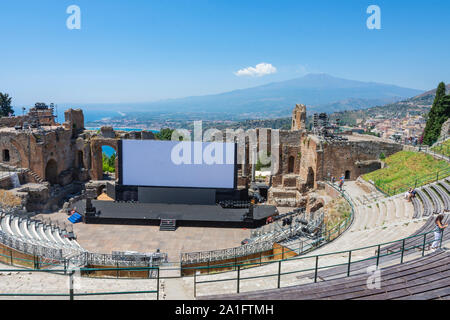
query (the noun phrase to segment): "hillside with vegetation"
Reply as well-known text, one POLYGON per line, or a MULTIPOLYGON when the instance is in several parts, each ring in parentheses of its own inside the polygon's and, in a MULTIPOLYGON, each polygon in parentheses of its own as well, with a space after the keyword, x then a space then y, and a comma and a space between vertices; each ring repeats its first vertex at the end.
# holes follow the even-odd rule
MULTIPOLYGON (((357 124, 358 120, 363 120, 380 116, 384 118, 404 118, 409 114, 410 116, 421 115, 428 113, 432 106, 435 99, 437 90, 434 89, 417 96, 397 102, 365 109, 357 110, 351 110, 332 113, 329 118, 333 121, 339 118, 342 125, 349 125, 353 126, 357 124)), ((446 90, 450 92, 450 84, 445 86, 446 90)))
POLYGON ((418 187, 439 179, 450 175, 450 166, 445 160, 438 160, 430 155, 421 152, 401 151, 385 159, 386 167, 362 176, 364 180, 373 182, 375 186, 387 194, 392 195, 398 194, 404 192, 411 187, 418 187))

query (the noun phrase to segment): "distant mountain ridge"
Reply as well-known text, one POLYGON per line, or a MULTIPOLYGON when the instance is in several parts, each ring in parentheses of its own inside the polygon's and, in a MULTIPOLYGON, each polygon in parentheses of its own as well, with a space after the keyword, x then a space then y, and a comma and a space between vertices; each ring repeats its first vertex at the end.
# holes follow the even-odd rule
MULTIPOLYGON (((421 99, 426 98, 431 96, 434 100, 434 98, 436 94, 437 89, 433 89, 425 92, 415 97, 411 98, 412 99, 421 99)), ((448 95, 450 92, 450 84, 447 84, 446 87, 446 91, 448 95)))
MULTIPOLYGON (((230 119, 251 119, 284 117, 290 115, 294 106, 299 103, 307 105, 309 112, 330 112, 355 109, 361 109, 394 102, 424 93, 420 90, 400 87, 394 85, 343 79, 324 74, 310 74, 303 77, 280 82, 275 82, 251 88, 235 90, 218 94, 181 98, 141 104, 127 104, 128 110, 120 110, 127 113, 126 118, 140 117, 144 114, 162 114, 176 118, 189 116, 189 114, 195 114, 196 116, 207 115, 211 118, 223 119, 224 115, 229 115, 230 119)), ((121 106, 113 106, 114 110, 121 106)))

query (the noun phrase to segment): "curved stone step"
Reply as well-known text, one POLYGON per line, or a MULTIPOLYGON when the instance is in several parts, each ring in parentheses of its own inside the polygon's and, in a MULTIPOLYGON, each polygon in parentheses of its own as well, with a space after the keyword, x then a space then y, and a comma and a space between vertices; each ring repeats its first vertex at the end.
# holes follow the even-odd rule
POLYGON ((32 243, 36 243, 35 242, 32 236, 29 232, 28 227, 28 223, 26 219, 23 219, 20 223, 20 228, 25 237, 32 243))
POLYGON ((421 190, 419 189, 417 189, 417 194, 422 202, 423 210, 422 216, 430 216, 432 213, 433 215, 433 205, 430 198, 421 190))
POLYGON ((439 182, 439 183, 442 187, 446 189, 449 194, 450 194, 450 186, 446 180, 442 180, 440 181, 439 182))
POLYGON ((396 204, 394 199, 390 198, 385 201, 386 207, 386 218, 384 222, 384 224, 389 223, 396 221, 396 204))
POLYGON ((393 198, 392 200, 394 208, 394 210, 393 215, 394 213, 393 219, 396 220, 404 219, 405 217, 403 201, 403 199, 401 199, 397 197, 398 198, 393 198))
POLYGON ((437 184, 433 184, 433 187, 440 196, 444 203, 444 209, 448 211, 449 209, 450 211, 450 198, 448 194, 444 188, 441 185, 437 184))
POLYGON ((14 235, 17 237, 22 238, 24 238, 20 230, 19 223, 19 218, 17 217, 15 217, 11 220, 10 225, 14 235))
POLYGON ((54 230, 53 231, 53 237, 58 243, 59 244, 63 246, 66 246, 66 244, 61 237, 58 230, 56 229, 54 230))
POLYGON ((431 199, 433 206, 433 213, 439 213, 443 212, 443 208, 444 206, 442 201, 434 189, 428 186, 425 186, 423 189, 429 196, 431 199))
POLYGON ((380 213, 379 205, 378 203, 373 203, 370 209, 372 210, 368 211, 368 215, 365 220, 363 230, 368 229, 375 225, 375 224, 380 213))
POLYGON ((10 223, 11 217, 12 216, 8 215, 2 220, 3 226, 3 228, 2 228, 6 234, 8 234, 12 236, 14 235, 13 231, 11 230, 10 223))
POLYGON ((39 235, 36 229, 36 223, 37 222, 33 221, 30 223, 30 227, 31 233, 33 236, 33 238, 40 242, 41 240, 42 242, 42 240, 39 235))
POLYGON ((409 202, 405 200, 402 200, 403 204, 404 212, 404 216, 406 219, 410 219, 410 220, 414 219, 414 207, 412 202, 409 202))
POLYGON ((362 229, 364 226, 364 222, 366 217, 367 217, 369 209, 367 206, 359 206, 355 207, 355 212, 353 224, 351 227, 351 228, 356 229, 362 229))
POLYGON ((378 209, 377 215, 378 215, 374 225, 368 226, 370 227, 381 226, 385 220, 386 218, 386 206, 385 201, 382 201, 378 202, 379 206, 378 207, 379 211, 378 209))
POLYGON ((411 202, 414 208, 414 211, 413 218, 421 218, 423 214, 423 205, 421 201, 418 197, 414 197, 411 202))
POLYGON ((50 241, 45 233, 43 224, 41 224, 39 225, 37 230, 40 238, 45 242, 49 244, 52 242, 50 241))
POLYGON ((51 227, 47 227, 45 231, 47 238, 48 239, 49 239, 52 245, 55 246, 60 247, 59 243, 56 240, 53 236, 52 228, 51 227))

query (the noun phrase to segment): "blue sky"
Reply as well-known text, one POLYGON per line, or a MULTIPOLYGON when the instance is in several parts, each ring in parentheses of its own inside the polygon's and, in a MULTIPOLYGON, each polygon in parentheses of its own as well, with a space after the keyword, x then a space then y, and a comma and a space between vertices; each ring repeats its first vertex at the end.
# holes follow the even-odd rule
POLYGON ((10 1, 2 0, 0 15, 0 92, 8 92, 16 105, 29 104, 39 101, 62 103, 116 103, 153 101, 161 99, 216 93, 299 77, 307 73, 325 73, 349 79, 380 82, 420 89, 430 89, 436 87, 439 81, 450 82, 449 44, 450 25, 448 17, 450 0, 414 1, 410 0, 380 1, 347 0, 343 1, 257 0, 130 0, 126 1, 112 0, 20 0, 10 1), (260 77, 238 76, 234 73, 241 69, 254 66, 265 62, 276 68, 276 72, 260 77), (370 30, 366 27, 367 7, 376 3, 381 9, 381 30, 370 30), (74 4, 81 8, 81 30, 66 29, 67 7, 74 4))

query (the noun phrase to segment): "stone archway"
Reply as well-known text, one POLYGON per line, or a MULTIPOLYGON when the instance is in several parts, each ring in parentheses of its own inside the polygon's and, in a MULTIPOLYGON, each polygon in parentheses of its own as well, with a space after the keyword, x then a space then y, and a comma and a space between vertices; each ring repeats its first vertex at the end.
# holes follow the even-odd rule
POLYGON ((102 164, 103 180, 116 180, 117 164, 116 160, 117 154, 117 150, 109 146, 103 146, 101 147, 102 151, 102 164))
POLYGON ((350 180, 351 176, 351 172, 348 170, 346 171, 345 172, 345 180, 350 180))
POLYGON ((54 159, 50 159, 47 163, 45 170, 45 180, 51 183, 52 184, 57 184, 58 182, 58 167, 57 163, 54 159))
POLYGON ((92 167, 91 176, 91 180, 102 180, 103 178, 102 152, 102 147, 107 146, 112 147, 116 152, 115 167, 115 171, 116 180, 119 176, 118 159, 118 139, 111 139, 105 138, 107 139, 95 139, 91 140, 91 169, 92 167))
POLYGON ((0 138, 0 148, 4 150, 9 150, 9 161, 4 161, 5 153, 1 159, 3 162, 7 162, 10 165, 25 168, 27 168, 29 163, 28 159, 22 145, 18 143, 15 139, 4 137, 0 138))

